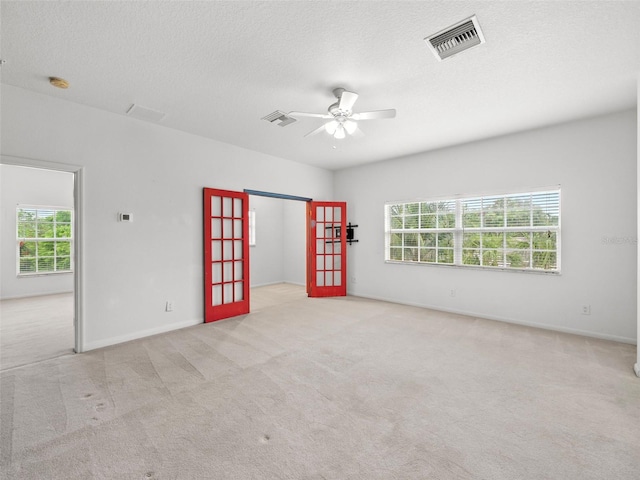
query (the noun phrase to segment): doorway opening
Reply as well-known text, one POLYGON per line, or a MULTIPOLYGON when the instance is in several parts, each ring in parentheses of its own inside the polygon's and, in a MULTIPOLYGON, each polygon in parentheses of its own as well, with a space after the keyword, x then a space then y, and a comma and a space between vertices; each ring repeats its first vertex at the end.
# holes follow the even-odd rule
POLYGON ((75 166, 2 155, 0 163, 2 227, 2 285, 0 291, 2 318, 0 325, 0 369, 5 370, 65 355, 83 351, 81 312, 81 225, 82 217, 81 190, 82 168, 75 166))
MULTIPOLYGON (((303 197, 250 190, 245 190, 249 195, 249 205, 251 222, 250 230, 253 230, 255 241, 249 246, 250 262, 250 277, 252 289, 279 284, 285 284, 304 287, 306 283, 306 212, 307 204, 311 199, 303 197)), ((293 294, 301 289, 286 289, 293 294)))

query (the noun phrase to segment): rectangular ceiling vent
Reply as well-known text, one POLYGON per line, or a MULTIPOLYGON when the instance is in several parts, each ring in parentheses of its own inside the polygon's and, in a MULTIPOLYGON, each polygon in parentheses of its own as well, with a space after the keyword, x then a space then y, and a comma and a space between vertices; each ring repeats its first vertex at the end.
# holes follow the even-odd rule
POLYGON ((264 120, 268 121, 272 123, 276 121, 280 121, 279 126, 284 127, 288 125, 297 121, 295 118, 287 116, 284 112, 276 111, 262 118, 264 120))
POLYGON ((164 118, 166 114, 152 109, 135 104, 132 104, 130 108, 126 112, 127 115, 138 119, 153 122, 160 122, 164 118))
POLYGON ((485 42, 484 36, 481 30, 478 22, 476 16, 473 16, 424 39, 438 60, 443 60, 475 46, 479 45, 485 42))

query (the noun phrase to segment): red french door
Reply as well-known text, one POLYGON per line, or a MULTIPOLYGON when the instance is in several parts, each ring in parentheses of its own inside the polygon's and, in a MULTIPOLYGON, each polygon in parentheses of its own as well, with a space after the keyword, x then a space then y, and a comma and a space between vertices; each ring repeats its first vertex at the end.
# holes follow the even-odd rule
POLYGON ((346 296, 346 202, 320 202, 312 201, 307 203, 307 292, 309 297, 346 296))
POLYGON ((204 253, 205 293, 205 322, 210 322, 243 314, 249 313, 249 262, 248 229, 248 197, 247 193, 205 188, 204 193, 204 253))

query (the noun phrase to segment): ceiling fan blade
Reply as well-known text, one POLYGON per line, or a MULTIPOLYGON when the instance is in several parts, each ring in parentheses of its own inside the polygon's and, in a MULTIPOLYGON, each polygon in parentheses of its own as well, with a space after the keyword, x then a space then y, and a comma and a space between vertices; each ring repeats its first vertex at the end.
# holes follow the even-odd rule
POLYGON ((287 116, 294 117, 308 117, 321 118, 330 119, 334 118, 333 115, 327 114, 314 113, 300 112, 292 111, 287 114, 287 116))
POLYGON ((389 109, 387 110, 380 110, 376 111, 364 112, 357 113, 352 115, 351 118, 355 120, 368 120, 375 119, 394 118, 396 115, 396 109, 389 109))
POLYGON ((364 137, 365 135, 360 128, 356 128, 354 132, 351 135, 358 138, 364 137))
POLYGON ((325 126, 323 123, 323 125, 312 131, 304 135, 304 137, 312 136, 322 132, 325 131, 325 126))
POLYGON ((358 94, 352 92, 342 91, 340 98, 338 108, 343 111, 352 111, 354 105, 358 97, 358 94))

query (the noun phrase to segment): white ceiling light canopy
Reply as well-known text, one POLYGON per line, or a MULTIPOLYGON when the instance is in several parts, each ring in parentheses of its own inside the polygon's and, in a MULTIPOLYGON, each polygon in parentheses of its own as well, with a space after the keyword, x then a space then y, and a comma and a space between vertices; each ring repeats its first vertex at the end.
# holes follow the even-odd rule
POLYGON ((358 98, 358 93, 348 91, 343 88, 337 88, 332 90, 338 101, 329 106, 327 114, 301 112, 288 112, 287 116, 294 117, 307 117, 327 119, 330 121, 305 135, 305 136, 311 136, 324 131, 331 135, 337 139, 344 139, 346 135, 359 136, 364 135, 358 126, 357 121, 362 120, 369 120, 391 118, 396 117, 396 110, 392 109, 355 113, 353 111, 354 104, 358 98))
POLYGON ((69 82, 66 80, 62 78, 58 77, 49 77, 49 81, 51 85, 57 88, 63 89, 67 89, 69 86, 69 82))

